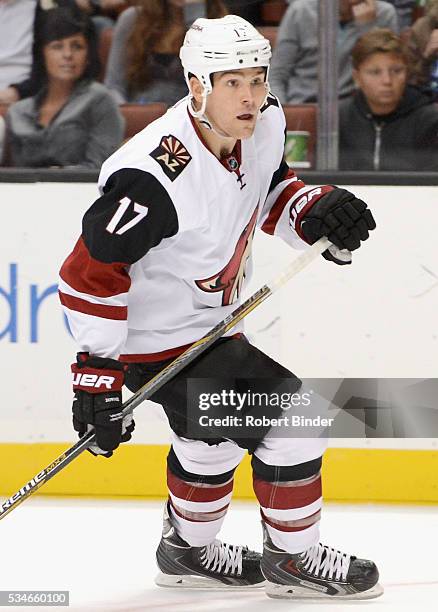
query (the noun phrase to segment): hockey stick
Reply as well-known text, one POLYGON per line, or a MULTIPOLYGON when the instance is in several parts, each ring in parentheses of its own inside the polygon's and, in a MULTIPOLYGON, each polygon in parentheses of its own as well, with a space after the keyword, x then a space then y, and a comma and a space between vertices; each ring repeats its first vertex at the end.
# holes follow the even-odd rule
MULTIPOLYGON (((148 398, 215 342, 266 299, 314 260, 332 244, 324 236, 298 257, 272 282, 263 286, 199 340, 192 344, 188 349, 169 364, 128 399, 123 405, 123 415, 130 413, 141 403, 148 398)), ((64 452, 49 465, 38 473, 26 484, 0 506, 0 520, 2 519, 69 464, 95 441, 94 429, 91 429, 75 444, 64 452)))

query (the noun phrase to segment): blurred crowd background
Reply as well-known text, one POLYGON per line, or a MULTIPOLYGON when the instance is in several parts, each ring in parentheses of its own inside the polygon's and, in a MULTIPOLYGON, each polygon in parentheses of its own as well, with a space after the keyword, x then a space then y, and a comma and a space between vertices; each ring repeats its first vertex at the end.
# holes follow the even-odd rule
MULTIPOLYGON (((271 91, 280 99, 286 114, 288 134, 286 149, 288 163, 299 168, 317 169, 318 54, 322 51, 319 46, 318 0, 0 0, 0 164, 4 167, 47 168, 97 168, 119 146, 188 93, 178 53, 186 30, 197 17, 217 18, 229 13, 239 15, 252 22, 271 43, 273 51, 270 79, 271 91)), ((438 171, 438 0, 339 0, 338 49, 339 135, 339 169, 355 171, 438 171)))

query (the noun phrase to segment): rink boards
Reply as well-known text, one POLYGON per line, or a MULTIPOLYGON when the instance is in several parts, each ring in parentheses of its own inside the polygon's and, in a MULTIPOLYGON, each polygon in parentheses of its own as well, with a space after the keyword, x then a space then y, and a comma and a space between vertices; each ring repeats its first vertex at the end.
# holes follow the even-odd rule
MULTIPOLYGON (((438 249, 435 242, 438 217, 436 187, 357 187, 351 188, 371 205, 379 228, 356 256, 353 267, 336 267, 321 259, 249 317, 246 328, 253 342, 302 377, 384 377, 435 378, 438 360, 438 332, 436 320, 438 301, 438 249), (342 320, 342 334, 337 325, 342 320)), ((0 495, 11 493, 58 455, 74 438, 70 423, 71 396, 68 367, 75 354, 75 345, 68 333, 57 299, 57 271, 80 233, 82 213, 97 196, 96 185, 48 183, 1 184, 3 207, 3 234, 0 246, 0 355, 2 367, 2 412, 0 432, 0 495)), ((438 501, 437 468, 437 441, 432 439, 400 440, 334 440, 325 460, 325 498, 330 499, 377 499, 438 501)), ((168 438, 167 426, 160 407, 147 403, 136 411, 137 428, 134 444, 122 449, 110 462, 81 457, 41 492, 62 494, 141 495, 160 496, 165 494, 163 470, 168 438)), ((255 273, 247 291, 252 291, 275 275, 296 254, 278 240, 261 234, 255 240, 255 273)), ((236 496, 251 497, 250 471, 246 460, 236 480, 236 496)))

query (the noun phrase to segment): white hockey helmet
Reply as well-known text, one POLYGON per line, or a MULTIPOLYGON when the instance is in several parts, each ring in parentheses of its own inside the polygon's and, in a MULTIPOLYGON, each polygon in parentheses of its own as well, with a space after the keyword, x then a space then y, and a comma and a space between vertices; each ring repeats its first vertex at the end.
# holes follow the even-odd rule
POLYGON ((260 66, 267 69, 266 81, 268 84, 268 74, 270 61, 272 54, 270 44, 251 24, 242 18, 234 15, 228 15, 218 19, 198 18, 186 33, 183 45, 180 50, 180 57, 184 70, 185 78, 190 91, 189 75, 195 75, 204 87, 202 109, 197 112, 191 112, 196 116, 202 116, 205 111, 207 95, 211 93, 213 85, 211 79, 211 74, 215 72, 248 68, 252 68, 260 66))

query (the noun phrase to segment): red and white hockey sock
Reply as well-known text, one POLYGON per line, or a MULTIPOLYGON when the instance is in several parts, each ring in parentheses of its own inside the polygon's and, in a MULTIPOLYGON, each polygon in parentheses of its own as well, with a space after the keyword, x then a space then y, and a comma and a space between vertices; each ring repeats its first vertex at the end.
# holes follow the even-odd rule
POLYGON ((254 475, 253 487, 261 507, 261 515, 274 545, 281 549, 291 553, 296 553, 304 551, 319 542, 319 525, 322 503, 321 476, 319 472, 313 476, 299 480, 272 483, 261 479, 254 475))
POLYGON ((199 481, 191 482, 183 480, 167 469, 167 485, 168 483, 171 520, 179 536, 192 546, 201 547, 214 541, 221 527, 231 499, 233 486, 233 476, 225 482, 220 484, 207 484, 208 476, 200 476, 199 481))

